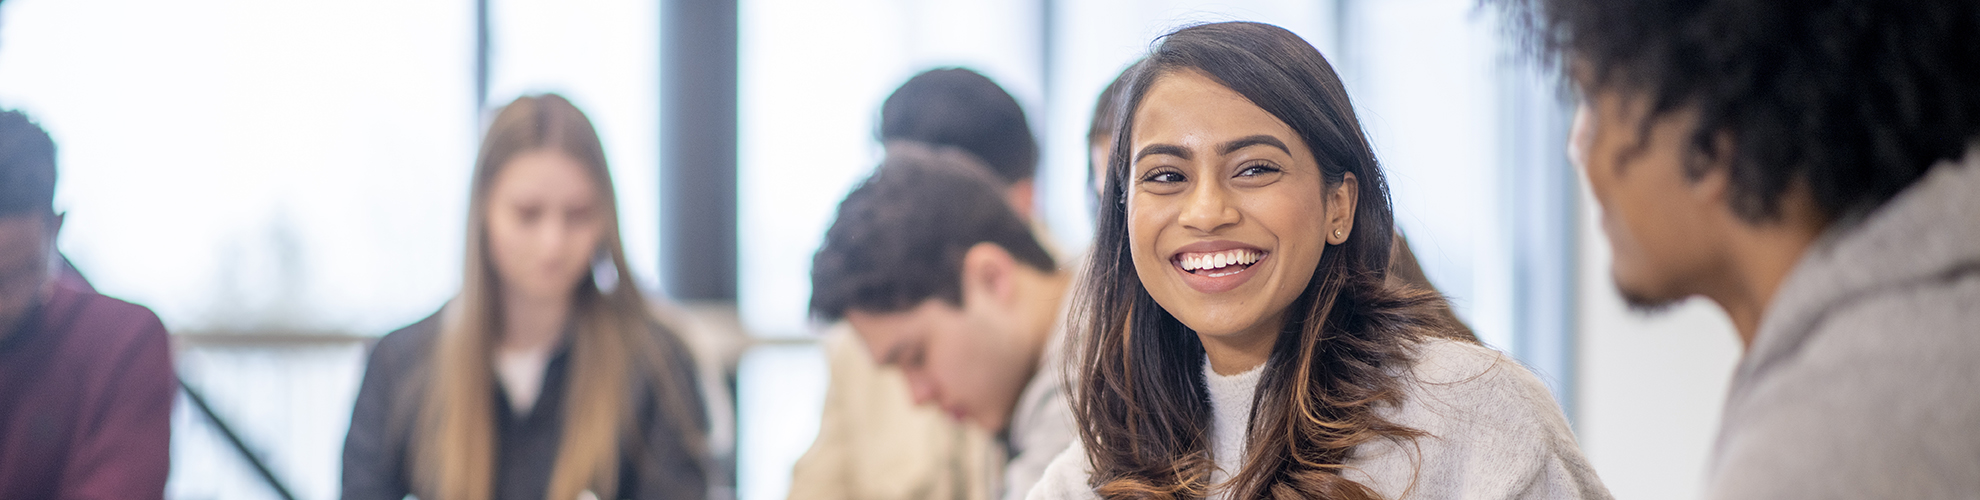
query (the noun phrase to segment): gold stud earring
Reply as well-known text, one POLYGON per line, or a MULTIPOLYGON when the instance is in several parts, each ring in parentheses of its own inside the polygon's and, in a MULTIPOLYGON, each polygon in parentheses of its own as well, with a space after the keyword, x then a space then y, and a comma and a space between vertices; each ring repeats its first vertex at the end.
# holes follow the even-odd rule
POLYGON ((1342 231, 1340 229, 1336 229, 1334 232, 1334 236, 1337 238, 1341 238, 1343 235, 1342 231))

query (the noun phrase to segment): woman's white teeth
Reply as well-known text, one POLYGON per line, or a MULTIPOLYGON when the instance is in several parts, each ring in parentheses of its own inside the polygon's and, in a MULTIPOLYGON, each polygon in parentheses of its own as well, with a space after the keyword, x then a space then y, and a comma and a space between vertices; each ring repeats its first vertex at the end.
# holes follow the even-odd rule
POLYGON ((1192 271, 1210 269, 1216 269, 1240 264, 1247 265, 1255 263, 1263 255, 1260 251, 1239 249, 1208 253, 1195 253, 1185 254, 1179 259, 1182 267, 1187 271, 1192 271))

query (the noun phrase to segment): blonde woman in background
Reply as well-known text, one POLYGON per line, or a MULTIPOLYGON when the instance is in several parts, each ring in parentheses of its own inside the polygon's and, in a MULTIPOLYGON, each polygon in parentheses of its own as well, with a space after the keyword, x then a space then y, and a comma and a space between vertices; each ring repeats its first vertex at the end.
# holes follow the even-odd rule
POLYGON ((487 132, 472 179, 463 290, 438 313, 382 338, 371 353, 344 450, 343 499, 400 499, 407 495, 450 500, 611 498, 704 498, 707 486, 703 439, 706 423, 689 353, 678 336, 655 319, 638 289, 631 285, 618 227, 616 199, 598 136, 584 114, 558 95, 520 97, 501 111, 487 132))

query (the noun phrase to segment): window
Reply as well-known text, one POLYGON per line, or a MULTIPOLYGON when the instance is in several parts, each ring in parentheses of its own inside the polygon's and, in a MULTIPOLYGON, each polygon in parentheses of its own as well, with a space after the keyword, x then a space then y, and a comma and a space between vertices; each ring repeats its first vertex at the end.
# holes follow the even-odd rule
POLYGON ((7 2, 0 38, 0 105, 24 110, 47 127, 59 147, 58 209, 69 213, 59 246, 104 293, 151 307, 175 333, 268 330, 381 332, 428 314, 457 286, 467 179, 476 145, 471 3, 407 3, 372 0, 326 3, 196 0, 166 3, 108 0, 20 0, 7 2))
MULTIPOLYGON (((203 0, 161 3, 120 0, 9 0, 0 14, 0 107, 22 109, 48 129, 58 145, 58 208, 69 214, 59 245, 102 293, 152 307, 185 346, 175 361, 189 388, 197 389, 297 497, 330 498, 337 492, 343 436, 363 365, 362 335, 379 335, 430 314, 459 289, 468 183, 483 121, 491 116, 477 98, 477 2, 274 2, 203 0)), ((635 278, 648 289, 657 287, 658 7, 649 1, 558 3, 534 0, 490 1, 489 106, 499 106, 524 93, 559 92, 585 110, 602 134, 619 196, 621 223, 635 278)), ((187 399, 176 408, 172 497, 260 497, 270 491, 187 399)))
MULTIPOLYGON (((477 142, 472 2, 261 2, 246 0, 131 1, 123 0, 11 0, 0 13, 0 106, 24 110, 48 129, 59 147, 57 208, 69 214, 58 245, 103 293, 151 307, 174 334, 382 333, 428 314, 454 292, 458 282, 467 180, 477 142)), ((189 346, 176 360, 187 386, 206 390, 210 402, 293 491, 304 498, 329 498, 337 489, 340 452, 363 349, 354 342, 333 347, 189 346)), ((172 497, 267 496, 266 487, 182 397, 174 419, 172 497)))

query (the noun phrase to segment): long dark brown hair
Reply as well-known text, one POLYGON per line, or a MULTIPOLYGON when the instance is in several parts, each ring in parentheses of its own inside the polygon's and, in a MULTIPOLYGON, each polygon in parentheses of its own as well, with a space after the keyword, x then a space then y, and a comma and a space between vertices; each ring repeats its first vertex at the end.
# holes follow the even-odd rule
POLYGON ((1200 339, 1149 295, 1132 268, 1125 199, 1134 117, 1154 80, 1179 71, 1201 71, 1289 125, 1311 147, 1329 190, 1353 173, 1359 189, 1352 233, 1344 243, 1326 248, 1303 293, 1293 302, 1261 376, 1246 437, 1249 451, 1227 485, 1235 498, 1376 499, 1373 490, 1340 475, 1355 446, 1382 439, 1412 440, 1422 433, 1383 419, 1376 410, 1401 403, 1403 388, 1395 374, 1409 366, 1416 342, 1429 337, 1463 338, 1439 312, 1447 303, 1432 291, 1385 284, 1394 228, 1387 186, 1339 79, 1322 55, 1292 32, 1266 24, 1234 22, 1191 26, 1164 36, 1133 77, 1109 162, 1094 250, 1075 310, 1077 356, 1068 368, 1079 375, 1071 385, 1074 412, 1092 469, 1091 484, 1103 498, 1196 498, 1209 496, 1211 411, 1201 369, 1205 356, 1200 339))

